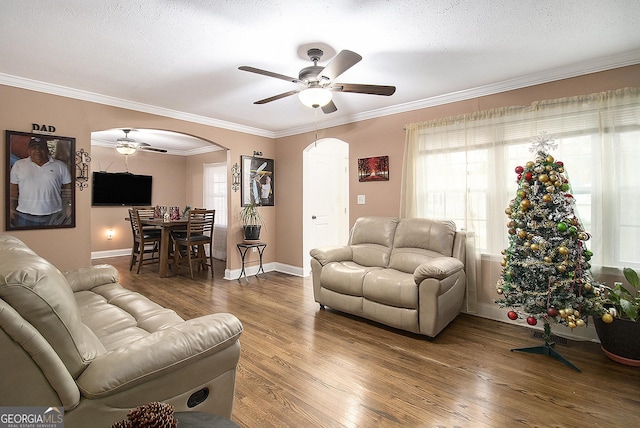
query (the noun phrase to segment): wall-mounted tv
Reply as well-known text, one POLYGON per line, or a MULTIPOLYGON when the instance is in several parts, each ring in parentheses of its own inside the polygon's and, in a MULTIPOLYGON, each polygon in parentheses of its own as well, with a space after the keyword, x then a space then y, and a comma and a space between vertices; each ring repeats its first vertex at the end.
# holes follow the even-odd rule
POLYGON ((92 206, 147 206, 151 205, 152 197, 152 176, 131 174, 132 173, 121 173, 93 172, 92 180, 92 206))

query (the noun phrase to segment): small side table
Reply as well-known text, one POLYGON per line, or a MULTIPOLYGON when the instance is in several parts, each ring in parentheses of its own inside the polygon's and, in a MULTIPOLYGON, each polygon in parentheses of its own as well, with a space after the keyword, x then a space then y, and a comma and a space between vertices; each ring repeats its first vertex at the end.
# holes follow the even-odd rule
POLYGON ((237 280, 240 280, 243 274, 248 283, 245 267, 245 257, 248 250, 253 248, 257 248, 259 255, 259 267, 256 276, 262 271, 263 274, 265 274, 263 267, 263 254, 267 244, 263 242, 247 243, 249 242, 242 242, 237 244, 237 247, 240 254, 241 258, 242 265, 240 274, 237 280))

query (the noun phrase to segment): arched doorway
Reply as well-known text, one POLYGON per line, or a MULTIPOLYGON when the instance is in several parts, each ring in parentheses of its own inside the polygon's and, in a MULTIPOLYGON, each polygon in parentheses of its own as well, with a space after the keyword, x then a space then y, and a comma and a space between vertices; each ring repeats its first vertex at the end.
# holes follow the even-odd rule
POLYGON ((303 153, 303 275, 310 275, 310 260, 309 251, 313 248, 329 245, 337 245, 346 244, 349 231, 349 186, 348 179, 349 151, 348 144, 344 141, 332 138, 319 140, 309 145, 303 153))
MULTIPOLYGON (((183 210, 186 206, 212 208, 217 210, 216 220, 217 224, 222 217, 221 213, 229 210, 229 198, 227 194, 218 205, 213 206, 211 201, 221 197, 217 194, 211 196, 207 185, 212 179, 207 166, 216 165, 223 165, 221 179, 225 183, 215 182, 216 186, 226 189, 228 154, 229 150, 215 143, 195 136, 173 131, 134 128, 128 137, 163 151, 144 149, 139 150, 129 158, 116 151, 117 139, 126 136, 120 127, 101 131, 93 131, 91 135, 91 171, 115 172, 125 172, 153 177, 152 205, 178 206, 183 210)), ((132 243, 130 225, 126 220, 128 207, 124 206, 91 207, 91 248, 92 258, 98 258, 125 255, 129 254, 132 243), (109 229, 111 238, 104 238, 109 229)), ((225 258, 227 246, 226 226, 216 224, 216 247, 214 251, 214 258, 225 258)))

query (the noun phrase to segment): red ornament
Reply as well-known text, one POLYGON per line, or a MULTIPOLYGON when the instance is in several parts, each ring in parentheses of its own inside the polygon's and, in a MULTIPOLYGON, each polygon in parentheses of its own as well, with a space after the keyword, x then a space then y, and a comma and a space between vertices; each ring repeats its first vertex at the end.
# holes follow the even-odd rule
POLYGON ((518 174, 522 174, 520 173, 524 172, 524 168, 522 166, 518 166, 515 168, 515 172, 518 174))
POLYGON ((528 317, 527 318, 527 323, 530 325, 535 326, 537 323, 537 319, 535 317, 531 316, 530 316, 528 317))
POLYGON ((516 320, 518 318, 518 314, 514 311, 509 311, 507 314, 508 318, 512 320, 516 320))
POLYGON ((551 307, 547 309, 547 314, 552 317, 556 317, 558 314, 558 310, 555 308, 551 307))
POLYGON ((556 161, 556 164, 561 167, 565 164, 561 161, 556 161))
POLYGON ((530 181, 532 180, 533 176, 533 174, 531 172, 527 172, 524 177, 525 177, 525 180, 530 181))

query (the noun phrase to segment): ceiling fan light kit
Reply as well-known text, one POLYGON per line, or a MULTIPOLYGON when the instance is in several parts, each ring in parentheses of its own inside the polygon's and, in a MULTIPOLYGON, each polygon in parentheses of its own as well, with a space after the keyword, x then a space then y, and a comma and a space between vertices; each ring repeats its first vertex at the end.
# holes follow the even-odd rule
POLYGON ((147 143, 142 142, 138 142, 127 135, 131 132, 131 129, 124 129, 122 130, 125 134, 125 137, 117 138, 115 148, 118 153, 126 156, 130 156, 135 154, 139 149, 152 151, 166 154, 167 150, 159 148, 152 147, 147 143))
POLYGON ((359 54, 348 50, 343 50, 337 55, 324 67, 316 65, 323 55, 322 49, 312 48, 306 52, 313 64, 300 70, 297 78, 268 71, 248 66, 240 66, 239 70, 255 73, 287 81, 301 85, 302 89, 289 91, 254 102, 254 104, 264 104, 296 94, 301 102, 306 106, 313 108, 321 107, 325 114, 336 112, 337 108, 332 99, 332 92, 345 92, 389 96, 393 94, 396 88, 392 86, 370 85, 364 84, 337 83, 333 80, 363 59, 359 54))
POLYGON ((120 154, 128 156, 131 155, 135 154, 137 151, 137 147, 133 146, 128 143, 119 143, 116 147, 116 151, 120 154))
POLYGON ((313 87, 302 90, 298 93, 298 97, 301 102, 306 106, 312 108, 324 107, 326 105, 332 100, 332 93, 327 89, 319 87, 313 87))

